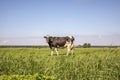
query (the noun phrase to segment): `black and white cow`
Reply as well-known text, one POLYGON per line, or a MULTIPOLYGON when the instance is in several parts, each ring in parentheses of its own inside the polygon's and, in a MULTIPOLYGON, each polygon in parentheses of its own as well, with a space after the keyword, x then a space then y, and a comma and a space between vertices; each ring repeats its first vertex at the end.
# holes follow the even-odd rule
POLYGON ((44 37, 46 40, 51 50, 51 57, 53 55, 54 49, 56 51, 57 55, 59 55, 58 52, 58 48, 61 47, 67 47, 67 55, 69 55, 70 51, 73 55, 73 47, 74 37, 73 36, 59 37, 45 36, 44 37))

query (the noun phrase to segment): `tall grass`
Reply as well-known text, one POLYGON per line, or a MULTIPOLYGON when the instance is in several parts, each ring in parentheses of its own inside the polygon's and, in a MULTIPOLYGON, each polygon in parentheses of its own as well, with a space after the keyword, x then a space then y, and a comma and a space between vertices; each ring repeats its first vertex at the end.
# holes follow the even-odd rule
MULTIPOLYGON (((29 77, 27 76, 35 76, 36 74, 50 77, 51 76, 56 78, 48 78, 48 80, 54 80, 54 79, 59 80, 120 80, 120 49, 118 48, 80 48, 76 48, 73 55, 66 56, 66 50, 64 49, 59 50, 60 54, 59 56, 53 55, 55 56, 50 56, 50 49, 48 48, 7 48, 0 48, 0 78, 2 79, 8 76, 14 75, 22 75, 26 77, 22 77, 23 79, 27 77, 28 80, 29 78, 32 80, 33 78, 29 77)), ((33 79, 38 80, 47 80, 46 78, 40 79, 35 78, 33 79)), ((19 77, 21 76, 17 76, 19 77)), ((7 78, 5 79, 7 80, 7 78)))

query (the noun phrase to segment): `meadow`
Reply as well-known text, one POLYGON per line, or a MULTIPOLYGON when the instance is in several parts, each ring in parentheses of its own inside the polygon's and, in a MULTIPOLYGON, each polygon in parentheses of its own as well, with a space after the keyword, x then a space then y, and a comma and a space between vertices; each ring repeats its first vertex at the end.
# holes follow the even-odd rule
POLYGON ((74 55, 72 55, 66 56, 66 49, 60 49, 59 51, 60 55, 58 56, 57 57, 55 53, 53 56, 50 56, 50 49, 48 48, 0 48, 0 80, 120 80, 120 48, 75 48, 74 53, 74 55))

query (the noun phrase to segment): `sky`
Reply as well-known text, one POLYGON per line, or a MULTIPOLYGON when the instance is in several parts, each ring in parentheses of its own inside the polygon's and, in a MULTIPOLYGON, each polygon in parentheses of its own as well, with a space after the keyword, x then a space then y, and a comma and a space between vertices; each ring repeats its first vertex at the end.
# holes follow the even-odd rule
POLYGON ((7 41, 2 41, 5 38, 14 38, 25 37, 23 38, 32 37, 38 37, 46 35, 54 35, 56 36, 61 35, 59 36, 68 35, 98 35, 99 38, 102 35, 117 35, 120 40, 120 0, 0 0, 0 39, 2 42, 7 43, 7 41))

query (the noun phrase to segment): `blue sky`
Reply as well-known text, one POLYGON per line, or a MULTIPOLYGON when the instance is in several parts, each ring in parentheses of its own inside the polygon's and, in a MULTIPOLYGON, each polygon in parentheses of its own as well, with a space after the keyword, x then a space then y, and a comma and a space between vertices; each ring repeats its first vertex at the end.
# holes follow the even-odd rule
POLYGON ((116 34, 120 34, 120 0, 0 0, 0 37, 20 37, 35 36, 52 35, 80 35, 103 35, 116 34))
POLYGON ((38 44, 43 44, 46 42, 43 38, 44 35, 62 36, 71 35, 75 35, 76 37, 76 44, 80 43, 82 44, 85 42, 89 42, 95 45, 112 45, 110 44, 120 45, 120 0, 0 0, 0 45, 12 45, 12 44, 16 45, 25 44, 29 45, 30 44, 34 45, 38 44), (41 43, 39 41, 40 39, 41 43))

